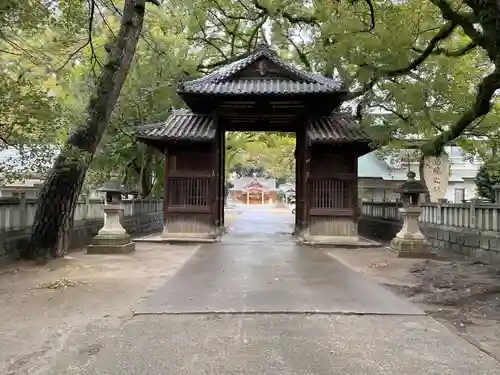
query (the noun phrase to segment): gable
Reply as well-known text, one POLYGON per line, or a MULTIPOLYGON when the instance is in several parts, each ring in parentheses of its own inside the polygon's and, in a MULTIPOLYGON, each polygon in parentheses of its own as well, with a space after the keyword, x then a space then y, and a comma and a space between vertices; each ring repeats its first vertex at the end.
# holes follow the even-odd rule
POLYGON ((276 52, 266 45, 261 45, 252 52, 244 54, 241 58, 217 69, 203 77, 189 81, 179 82, 178 91, 181 95, 192 94, 235 94, 239 95, 246 94, 281 94, 336 93, 342 86, 340 82, 331 78, 319 76, 310 72, 300 70, 288 61, 280 59, 276 52))
POLYGON ((232 76, 227 80, 231 81, 243 79, 275 79, 295 81, 304 81, 304 79, 284 68, 268 58, 267 56, 263 55, 255 61, 232 76))
POLYGON ((252 182, 245 186, 245 189, 249 189, 247 190, 254 189, 267 189, 264 185, 254 180, 252 182))

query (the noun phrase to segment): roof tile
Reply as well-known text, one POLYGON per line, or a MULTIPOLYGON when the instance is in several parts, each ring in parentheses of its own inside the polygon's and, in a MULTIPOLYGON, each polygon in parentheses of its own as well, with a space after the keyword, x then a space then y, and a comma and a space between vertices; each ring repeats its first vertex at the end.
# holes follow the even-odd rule
POLYGON ((175 110, 165 122, 158 123, 150 125, 146 125, 138 128, 138 139, 154 139, 167 141, 172 140, 211 141, 215 136, 215 128, 213 125, 211 117, 206 115, 196 114, 186 110, 175 110))
POLYGON ((327 93, 332 91, 331 87, 315 82, 294 81, 282 79, 243 79, 224 82, 204 82, 191 86, 189 90, 193 93, 229 94, 296 94, 313 92, 316 93, 327 93))
MULTIPOLYGON (((165 122, 139 127, 137 131, 139 139, 152 139, 166 141, 179 140, 202 141, 210 141, 214 139, 215 135, 215 129, 210 116, 193 113, 187 110, 175 110, 165 122)), ((344 114, 336 113, 329 116, 324 116, 311 121, 308 126, 307 135, 312 142, 370 142, 369 136, 363 131, 358 123, 351 116, 344 114)))
POLYGON ((296 68, 291 64, 279 58, 277 54, 268 46, 263 46, 259 47, 254 51, 239 60, 222 67, 207 75, 198 79, 183 82, 179 84, 179 91, 187 93, 228 94, 281 94, 304 93, 318 93, 337 92, 341 87, 341 83, 336 80, 302 71, 296 68), (240 79, 233 77, 239 72, 248 67, 260 58, 265 58, 293 75, 297 79, 281 79, 260 77, 252 79, 244 78, 240 79))
POLYGON ((308 138, 313 142, 350 142, 354 141, 361 142, 370 142, 371 140, 369 136, 365 133, 357 121, 350 115, 341 113, 335 113, 328 116, 323 116, 310 122, 307 132, 308 138))

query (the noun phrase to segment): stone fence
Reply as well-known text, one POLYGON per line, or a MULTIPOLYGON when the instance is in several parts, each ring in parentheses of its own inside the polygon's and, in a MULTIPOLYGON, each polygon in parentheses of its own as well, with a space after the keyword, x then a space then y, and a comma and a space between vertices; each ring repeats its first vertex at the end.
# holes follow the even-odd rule
MULTIPOLYGON (((0 198, 0 263, 19 258, 20 254, 26 247, 29 237, 31 227, 33 223, 37 204, 35 200, 22 199, 14 198, 0 198)), ((124 210, 122 223, 126 230, 133 236, 151 233, 160 231, 163 226, 163 200, 123 200, 124 210)), ((103 207, 104 203, 103 199, 91 199, 86 201, 79 201, 75 211, 75 223, 70 238, 70 249, 77 249, 85 246, 90 243, 92 239, 103 225, 104 215, 103 207)))
MULTIPOLYGON (((492 204, 472 201, 472 203, 454 204, 423 204, 420 219, 420 226, 422 231, 437 252, 449 251, 463 255, 476 257, 488 261, 500 261, 500 204, 492 204)), ((390 241, 402 227, 401 208, 401 203, 395 202, 362 202, 359 224, 359 232, 362 236, 383 241, 390 241)))

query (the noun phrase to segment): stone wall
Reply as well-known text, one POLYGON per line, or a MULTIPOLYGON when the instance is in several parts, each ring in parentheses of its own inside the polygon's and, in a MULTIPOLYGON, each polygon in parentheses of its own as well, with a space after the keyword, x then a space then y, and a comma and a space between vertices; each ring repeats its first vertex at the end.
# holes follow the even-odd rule
MULTIPOLYGON (((475 229, 441 225, 429 223, 420 223, 420 228, 437 253, 444 254, 448 252, 478 259, 488 262, 500 262, 500 235, 498 232, 486 231, 475 229)), ((360 216, 358 229, 361 236, 388 244, 402 227, 402 222, 399 220, 366 216, 360 216)))
MULTIPOLYGON (((129 216, 124 216, 122 220, 122 224, 129 234, 134 237, 140 236, 161 231, 163 227, 163 212, 152 212, 150 213, 140 213, 129 216)), ((30 232, 30 228, 6 231, 0 231, 0 263, 3 263, 19 259, 21 253, 27 246, 30 232)), ((70 236, 70 250, 78 250, 90 244, 93 238, 98 232, 103 225, 103 219, 90 219, 84 220, 76 221, 70 236)))
POLYGON ((397 220, 367 216, 364 215, 359 218, 358 223, 358 232, 360 236, 374 240, 380 242, 387 244, 392 240, 402 227, 401 221, 397 220))
POLYGON ((473 229, 468 228, 450 227, 426 223, 422 223, 421 226, 422 231, 437 252, 450 252, 474 258, 488 262, 500 262, 500 236, 498 232, 492 232, 473 229))

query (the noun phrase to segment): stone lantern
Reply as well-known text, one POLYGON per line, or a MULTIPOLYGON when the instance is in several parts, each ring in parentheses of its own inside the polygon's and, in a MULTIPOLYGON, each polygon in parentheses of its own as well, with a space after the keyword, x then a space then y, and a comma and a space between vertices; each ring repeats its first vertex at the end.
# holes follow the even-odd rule
POLYGON ((104 218, 104 225, 95 236, 91 245, 87 246, 87 254, 120 254, 133 252, 135 249, 135 243, 131 241, 130 236, 123 227, 120 221, 123 215, 123 207, 121 200, 122 195, 126 193, 117 177, 113 177, 98 190, 105 193, 104 218))
POLYGON ((398 257, 434 257, 431 246, 427 241, 425 237, 419 229, 419 217, 422 211, 420 204, 420 196, 427 192, 426 188, 422 185, 420 181, 415 180, 415 173, 410 171, 408 174, 408 180, 396 189, 395 191, 401 194, 403 203, 402 214, 404 221, 402 229, 398 232, 396 236, 391 242, 390 248, 396 253, 398 257))

